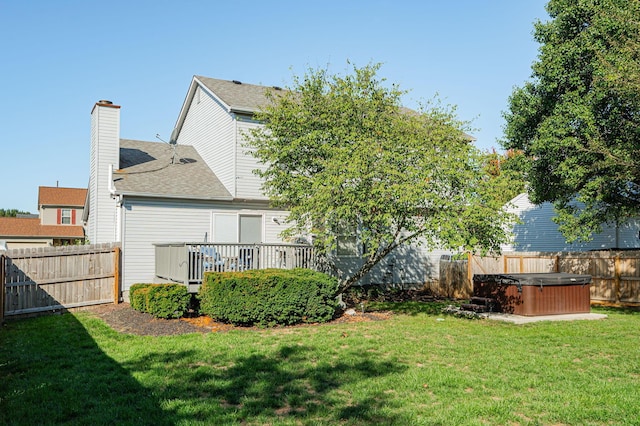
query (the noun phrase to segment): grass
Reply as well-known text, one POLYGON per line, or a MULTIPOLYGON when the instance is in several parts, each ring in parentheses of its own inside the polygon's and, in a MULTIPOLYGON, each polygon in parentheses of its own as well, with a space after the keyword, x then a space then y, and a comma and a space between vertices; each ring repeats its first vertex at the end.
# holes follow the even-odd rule
POLYGON ((440 315, 438 305, 414 303, 382 305, 400 312, 387 321, 334 324, 330 325, 160 337, 132 336, 117 333, 88 313, 69 314, 8 322, 0 332, 0 424, 143 424, 350 425, 637 425, 640 421, 640 312, 605 309, 610 318, 596 321, 544 322, 522 326, 485 320, 473 321, 440 315))

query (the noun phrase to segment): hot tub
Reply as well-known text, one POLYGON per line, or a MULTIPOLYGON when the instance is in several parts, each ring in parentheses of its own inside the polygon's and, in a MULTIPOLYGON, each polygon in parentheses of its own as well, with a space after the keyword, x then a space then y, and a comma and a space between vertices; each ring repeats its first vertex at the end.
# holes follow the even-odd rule
POLYGON ((476 274, 473 278, 473 293, 474 297, 490 299, 493 306, 493 311, 529 316, 580 313, 590 313, 590 290, 591 276, 565 273, 523 273, 519 274, 476 274))

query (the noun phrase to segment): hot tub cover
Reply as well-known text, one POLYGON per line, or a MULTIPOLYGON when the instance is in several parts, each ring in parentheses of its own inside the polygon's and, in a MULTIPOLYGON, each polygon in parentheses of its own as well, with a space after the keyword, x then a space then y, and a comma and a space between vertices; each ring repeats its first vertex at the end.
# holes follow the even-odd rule
POLYGON ((590 284, 592 279, 591 275, 585 275, 565 273, 516 273, 512 274, 475 274, 473 278, 474 282, 488 282, 504 285, 536 286, 571 285, 583 285, 590 284))

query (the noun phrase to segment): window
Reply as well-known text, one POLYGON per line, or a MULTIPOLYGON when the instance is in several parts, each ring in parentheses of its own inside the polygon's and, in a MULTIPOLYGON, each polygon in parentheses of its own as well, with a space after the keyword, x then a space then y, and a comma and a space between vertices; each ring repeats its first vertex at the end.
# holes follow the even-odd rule
POLYGON ((61 212, 61 223, 64 224, 72 224, 72 214, 70 209, 62 209, 61 212))
POLYGON ((360 247, 361 245, 359 241, 357 230, 353 227, 349 226, 340 226, 336 236, 336 254, 339 256, 343 256, 352 257, 361 255, 360 247))
POLYGON ((214 214, 214 220, 213 241, 221 243, 233 243, 237 242, 237 216, 234 214, 214 214))
POLYGON ((251 244, 263 242, 263 215, 242 215, 222 213, 215 213, 213 216, 213 241, 221 243, 244 243, 251 244))
POLYGON ((358 256, 358 250, 357 237, 354 235, 341 235, 337 237, 336 245, 337 243, 337 256, 358 256))
POLYGON ((241 215, 240 218, 239 227, 240 243, 262 243, 262 216, 245 215, 241 215))

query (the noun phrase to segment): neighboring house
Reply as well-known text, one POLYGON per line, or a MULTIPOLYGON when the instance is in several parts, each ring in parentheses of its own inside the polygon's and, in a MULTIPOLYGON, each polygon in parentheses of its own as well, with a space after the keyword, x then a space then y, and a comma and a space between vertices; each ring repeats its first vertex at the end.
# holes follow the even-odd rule
POLYGON ((5 242, 7 249, 65 245, 84 240, 84 232, 81 220, 87 193, 87 189, 79 188, 41 187, 38 193, 38 202, 39 216, 33 217, 0 218, 0 240, 5 242))
MULTIPOLYGON (((99 101, 92 109, 91 120, 90 182, 84 219, 87 227, 87 238, 93 243, 120 242, 122 246, 123 296, 128 299, 128 289, 133 283, 152 282, 155 278, 155 260, 154 243, 210 241, 217 243, 280 243, 286 211, 271 208, 268 199, 261 190, 261 179, 252 172, 261 166, 246 146, 246 131, 262 125, 252 117, 267 101, 265 91, 282 89, 196 76, 192 79, 170 140, 176 144, 120 139, 120 107, 109 101, 99 101)), ((421 284, 430 279, 437 279, 439 252, 427 252, 425 248, 407 246, 388 257, 363 282, 412 283, 421 284)))
POLYGON ((526 194, 521 194, 510 201, 507 210, 517 215, 522 222, 513 226, 513 242, 502 247, 502 251, 582 251, 618 248, 622 249, 633 248, 640 248, 640 221, 636 219, 631 220, 617 227, 610 225, 604 225, 601 233, 594 235, 592 241, 586 242, 575 242, 570 245, 558 230, 558 226, 552 219, 555 215, 552 203, 545 203, 538 205, 532 204, 526 194))
POLYGON ((84 207, 88 189, 80 188, 46 187, 40 185, 38 195, 38 206, 40 219, 42 225, 81 225, 84 207))

